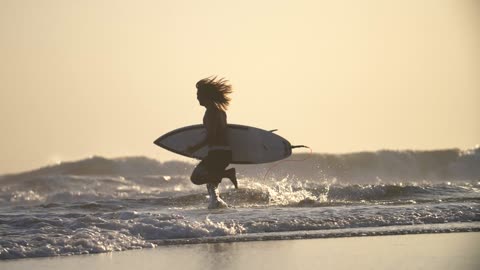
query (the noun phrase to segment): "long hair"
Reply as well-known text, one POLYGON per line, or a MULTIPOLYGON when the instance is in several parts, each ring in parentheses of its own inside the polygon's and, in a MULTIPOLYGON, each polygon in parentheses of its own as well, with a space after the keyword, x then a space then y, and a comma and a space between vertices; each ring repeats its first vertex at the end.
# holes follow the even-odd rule
POLYGON ((196 83, 196 87, 201 94, 212 100, 216 107, 222 111, 226 111, 230 103, 231 99, 228 95, 233 92, 232 87, 229 83, 229 81, 224 78, 217 79, 217 76, 211 76, 201 80, 196 83))

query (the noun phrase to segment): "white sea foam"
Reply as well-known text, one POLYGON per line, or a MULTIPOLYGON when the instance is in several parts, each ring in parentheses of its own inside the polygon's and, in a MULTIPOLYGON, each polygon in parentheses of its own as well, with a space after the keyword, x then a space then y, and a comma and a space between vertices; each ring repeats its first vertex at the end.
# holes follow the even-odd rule
MULTIPOLYGON (((138 248, 152 247, 156 244, 166 243, 201 242, 205 239, 231 237, 232 242, 236 239, 247 239, 259 234, 269 234, 271 239, 281 236, 288 232, 299 237, 297 232, 341 229, 354 235, 357 228, 378 228, 389 227, 389 234, 398 234, 409 233, 404 229, 395 231, 395 226, 428 225, 430 231, 434 231, 436 225, 461 223, 461 231, 479 230, 480 210, 473 205, 452 203, 439 205, 379 206, 374 207, 364 206, 309 208, 276 208, 228 209, 215 211, 197 210, 170 211, 170 213, 160 213, 129 211, 117 211, 108 213, 77 211, 67 214, 47 212, 32 214, 0 214, 1 231, 4 235, 0 241, 0 258, 5 259, 44 256, 83 254, 115 251, 138 248)), ((449 230, 454 231, 456 227, 450 227, 449 230)))

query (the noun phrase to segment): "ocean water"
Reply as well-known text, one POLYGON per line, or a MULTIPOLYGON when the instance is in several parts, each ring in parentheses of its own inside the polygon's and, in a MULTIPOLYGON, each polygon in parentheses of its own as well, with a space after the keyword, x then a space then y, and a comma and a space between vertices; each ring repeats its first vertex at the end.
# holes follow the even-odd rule
POLYGON ((207 210, 208 200, 205 186, 194 186, 188 179, 195 164, 176 161, 162 162, 144 157, 109 159, 98 157, 51 166, 19 174, 0 176, 0 259, 13 259, 48 256, 85 254, 155 247, 159 245, 262 240, 452 232, 480 231, 480 147, 467 150, 454 149, 433 151, 386 151, 338 154, 293 155, 290 160, 275 164, 237 166, 240 189, 235 190, 226 178, 220 186, 221 197, 232 207, 225 209, 207 210))

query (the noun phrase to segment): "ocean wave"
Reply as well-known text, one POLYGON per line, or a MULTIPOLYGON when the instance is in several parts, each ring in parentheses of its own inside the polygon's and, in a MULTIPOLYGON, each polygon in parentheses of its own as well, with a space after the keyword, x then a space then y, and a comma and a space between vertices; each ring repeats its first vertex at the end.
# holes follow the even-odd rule
MULTIPOLYGON (((454 149, 423 151, 406 150, 402 151, 384 150, 372 152, 364 152, 341 154, 295 154, 288 160, 304 160, 300 162, 288 162, 283 161, 271 171, 275 178, 281 179, 287 176, 293 176, 303 179, 337 179, 338 181, 350 183, 388 181, 398 182, 407 181, 457 181, 480 181, 480 146, 475 148, 464 150, 454 149)), ((49 166, 23 173, 5 175, 0 178, 1 183, 9 183, 20 180, 36 179, 40 177, 65 175, 94 176, 108 176, 139 177, 148 183, 148 177, 152 176, 155 183, 158 176, 189 176, 195 165, 187 162, 173 161, 162 162, 146 157, 130 157, 111 159, 95 156, 90 158, 78 161, 67 162, 57 165, 49 166)), ((272 168, 272 164, 254 165, 235 165, 243 176, 248 177, 261 178, 268 169, 272 168)))
MULTIPOLYGON (((210 212, 198 210, 175 211, 175 213, 162 213, 129 211, 99 212, 88 214, 81 212, 74 213, 0 214, 0 220, 2 236, 0 240, 0 259, 6 259, 64 255, 87 254, 139 248, 153 247, 157 244, 214 242, 229 237, 230 241, 273 239, 280 239, 287 234, 308 238, 321 229, 323 237, 354 236, 359 229, 380 233, 390 227, 389 234, 415 233, 415 225, 428 226, 432 232, 446 224, 459 224, 463 230, 480 230, 480 211, 467 204, 452 204, 448 207, 431 205, 402 207, 394 206, 379 206, 373 210, 365 206, 323 208, 300 213, 294 208, 266 209, 227 209, 210 212), (343 234, 334 234, 331 230, 344 230, 343 234), (409 226, 400 229, 397 226, 409 226)), ((454 226, 450 226, 449 231, 462 231, 454 226)))
MULTIPOLYGON (((294 178, 286 178, 279 180, 271 178, 262 182, 254 178, 239 178, 240 188, 236 191, 230 183, 220 185, 220 193, 222 198, 229 203, 238 207, 273 206, 316 206, 337 204, 395 202, 442 200, 460 198, 480 198, 480 189, 477 182, 456 182, 434 183, 425 182, 362 184, 347 184, 334 181, 323 181, 301 180, 294 178)), ((97 203, 92 206, 102 202, 116 202, 116 207, 128 207, 156 205, 161 206, 173 206, 182 207, 204 205, 208 199, 204 186, 192 185, 187 177, 180 177, 170 178, 167 183, 161 177, 156 186, 149 182, 145 184, 143 178, 75 176, 51 176, 44 178, 36 178, 36 185, 32 185, 30 180, 25 183, 18 182, 13 185, 4 185, 0 190, 0 206, 45 205, 75 205, 79 203, 97 203)))
MULTIPOLYGON (((306 161, 252 166, 237 166, 240 189, 236 190, 228 180, 222 182, 219 188, 220 196, 232 207, 225 209, 207 210, 208 199, 205 187, 193 185, 188 178, 194 164, 179 162, 161 162, 143 157, 108 159, 96 157, 43 168, 26 173, 0 176, 0 259, 7 259, 96 253, 150 247, 161 244, 174 244, 350 236, 459 231, 480 231, 480 149, 476 148, 466 151, 454 150, 424 151, 381 151, 338 155, 328 154, 314 154, 306 161)), ((305 157, 298 154, 294 159, 305 157)))
MULTIPOLYGON (((341 182, 348 183, 406 182, 411 181, 476 181, 480 180, 480 147, 478 147, 466 150, 454 149, 423 151, 414 151, 408 150, 402 151, 384 150, 373 152, 364 152, 341 154, 300 154, 293 156, 290 160, 302 160, 302 162, 283 162, 271 172, 277 178, 295 175, 295 177, 303 179, 336 179, 341 182)), ((254 169, 257 174, 267 170, 269 166, 258 166, 254 169)), ((252 175, 252 172, 246 171, 246 175, 252 175)))
MULTIPOLYGON (((170 177, 165 181, 165 176, 133 177, 129 178, 121 176, 77 176, 62 175, 39 177, 4 185, 0 190, 0 206, 45 205, 59 205, 63 206, 86 202, 91 204, 92 208, 102 202, 116 202, 110 207, 128 207, 156 205, 161 206, 193 207, 205 204, 208 200, 204 186, 197 186, 190 183, 188 177, 170 177)), ((230 183, 221 184, 219 190, 223 199, 229 203, 238 207, 277 206, 315 206, 360 203, 375 203, 420 202, 424 201, 470 198, 480 198, 479 182, 454 182, 434 183, 423 181, 419 183, 415 182, 410 182, 366 184, 351 184, 325 180, 319 181, 290 178, 277 179, 271 178, 261 181, 255 178, 239 178, 240 188, 236 191, 230 183)))

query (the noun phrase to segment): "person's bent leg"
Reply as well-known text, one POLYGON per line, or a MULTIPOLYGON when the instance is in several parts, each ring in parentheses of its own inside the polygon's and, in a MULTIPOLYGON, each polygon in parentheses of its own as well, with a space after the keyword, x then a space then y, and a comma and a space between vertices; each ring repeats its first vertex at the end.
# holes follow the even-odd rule
POLYGON ((238 184, 236 176, 236 170, 235 168, 231 168, 229 169, 224 171, 223 176, 223 178, 228 178, 233 184, 236 190, 237 188, 238 190, 238 184))
POLYGON ((227 150, 216 150, 211 152, 210 151, 205 163, 208 171, 211 178, 210 183, 220 183, 223 178, 227 178, 231 180, 235 188, 238 188, 238 185, 236 177, 236 172, 235 168, 233 168, 226 170, 232 159, 232 155, 231 151, 227 150))
POLYGON ((191 176, 190 179, 193 184, 200 185, 205 184, 209 182, 209 176, 208 171, 203 161, 197 165, 193 171, 191 176))

